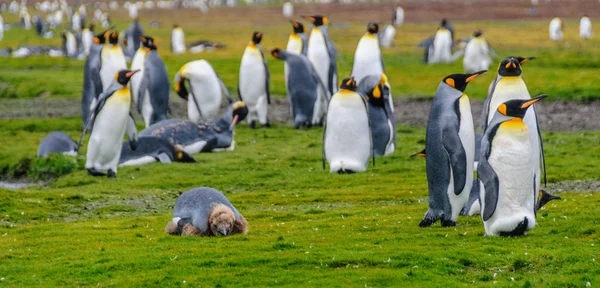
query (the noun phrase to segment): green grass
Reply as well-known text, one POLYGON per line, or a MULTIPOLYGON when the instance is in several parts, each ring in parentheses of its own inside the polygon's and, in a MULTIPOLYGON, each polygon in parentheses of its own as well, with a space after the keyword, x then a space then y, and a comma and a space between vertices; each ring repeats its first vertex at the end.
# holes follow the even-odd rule
MULTIPOLYGON (((597 283, 600 269, 596 263, 597 255, 600 194, 574 191, 560 194, 563 200, 552 202, 537 214, 538 226, 524 238, 483 238, 484 230, 479 217, 460 217, 456 228, 419 228, 418 223, 427 209, 427 190, 423 159, 407 157, 423 145, 424 129, 398 127, 399 149, 389 157, 381 158, 364 174, 338 175, 322 170, 320 157, 322 129, 299 131, 278 124, 273 129, 251 130, 243 126, 237 129, 235 152, 197 155, 198 164, 149 165, 119 169, 117 179, 93 178, 83 170, 59 178, 45 186, 12 191, 0 189, 0 236, 0 275, 7 286, 176 286, 186 284, 197 286, 300 286, 450 286, 475 284, 486 286, 583 286, 586 282, 597 283), (163 232, 176 197, 189 188, 209 185, 223 191, 249 221, 250 234, 221 238, 190 238, 171 236, 163 232)), ((597 168, 600 163, 600 132, 578 133, 545 133, 549 183, 577 179, 598 181, 597 168)), ((39 139, 58 126, 73 137, 77 135, 79 120, 75 119, 0 121, 2 147, 18 146, 23 157, 34 156, 39 139)), ((1 151, 5 161, 13 151, 1 151)))

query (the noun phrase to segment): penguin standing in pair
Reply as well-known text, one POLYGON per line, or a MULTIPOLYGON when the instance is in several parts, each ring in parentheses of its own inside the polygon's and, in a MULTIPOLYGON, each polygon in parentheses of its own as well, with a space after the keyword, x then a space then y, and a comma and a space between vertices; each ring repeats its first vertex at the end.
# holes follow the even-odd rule
POLYGON ((496 58, 496 54, 487 41, 483 35, 482 30, 478 30, 473 33, 473 38, 467 43, 464 54, 463 62, 465 73, 471 73, 483 70, 487 70, 491 63, 491 57, 496 58))
POLYGON ((91 111, 90 110, 93 104, 101 93, 102 93, 103 89, 100 73, 102 59, 101 58, 101 52, 106 43, 107 39, 110 35, 110 31, 106 31, 93 37, 93 43, 90 48, 90 52, 87 57, 84 68, 84 80, 82 92, 82 104, 81 108, 82 112, 82 125, 85 126, 86 121, 89 119, 91 111))
POLYGON ((523 235, 537 224, 535 217, 536 212, 538 191, 535 185, 536 180, 532 165, 536 164, 534 157, 536 145, 530 141, 530 129, 536 130, 536 127, 531 127, 523 121, 528 109, 535 103, 547 96, 543 95, 532 99, 515 99, 507 101, 499 105, 482 139, 481 156, 477 171, 480 184, 480 192, 481 214, 486 234, 490 236, 518 236, 523 235))
POLYGON ((197 60, 189 62, 182 66, 175 76, 174 81, 175 90, 179 96, 188 102, 188 117, 192 122, 216 120, 221 106, 223 97, 227 99, 229 103, 234 103, 226 86, 207 60, 197 60))
POLYGON ((373 145, 371 135, 367 104, 364 98, 356 92, 357 88, 354 78, 347 78, 342 81, 339 91, 331 97, 327 113, 327 119, 323 139, 323 167, 325 170, 325 159, 329 163, 330 169, 330 173, 353 173, 365 171, 368 167, 369 159, 373 154, 373 145))
POLYGON ((238 92, 240 99, 245 102, 249 109, 248 122, 251 128, 255 128, 257 120, 262 127, 270 127, 270 123, 268 119, 268 106, 271 102, 270 97, 270 77, 269 72, 263 52, 260 44, 263 34, 262 32, 254 32, 251 40, 244 52, 240 66, 238 92))
POLYGON ((102 86, 104 91, 110 86, 114 79, 114 74, 122 70, 127 69, 127 63, 125 55, 123 50, 119 44, 119 36, 118 32, 111 32, 108 38, 108 44, 105 44, 101 51, 100 59, 101 58, 100 74, 102 86))
POLYGON ((173 27, 171 34, 171 48, 172 54, 181 54, 185 53, 186 49, 185 43, 184 32, 182 28, 178 25, 176 23, 173 27))
POLYGON ((394 114, 393 104, 391 101, 391 89, 385 74, 371 75, 364 77, 358 85, 357 89, 358 93, 366 97, 368 104, 369 119, 374 153, 375 156, 381 156, 388 155, 394 152, 396 145, 396 120, 394 114))
MULTIPOLYGON (((330 95, 333 95, 337 90, 337 76, 338 78, 336 57, 337 53, 336 49, 328 34, 328 26, 329 22, 327 17, 317 15, 313 16, 301 16, 306 19, 307 19, 314 25, 308 42, 307 55, 308 59, 312 64, 315 70, 326 87, 330 95)), ((322 93, 318 93, 317 104, 316 117, 322 117, 327 110, 328 95, 322 93)))
POLYGON ((286 82, 287 92, 289 96, 290 109, 294 126, 297 129, 304 127, 309 128, 315 125, 322 125, 324 114, 319 112, 321 107, 318 101, 319 92, 328 97, 328 92, 324 84, 306 56, 299 54, 287 52, 279 49, 275 49, 270 52, 274 58, 284 60, 287 67, 289 67, 289 72, 286 76, 286 82))
POLYGON ((154 123, 167 119, 167 114, 169 110, 169 106, 170 84, 166 67, 162 59, 158 53, 156 43, 152 37, 146 36, 139 36, 139 39, 142 44, 135 54, 131 67, 132 70, 140 70, 140 73, 135 74, 132 78, 130 84, 134 102, 137 106, 138 112, 143 116, 144 122, 147 127, 154 123))
POLYGON ((360 40, 356 49, 352 73, 357 83, 361 82, 363 78, 369 75, 379 75, 385 73, 384 68, 383 60, 379 44, 379 36, 378 38, 379 24, 371 22, 367 26, 367 31, 360 40))
POLYGON ((132 151, 136 149, 137 141, 137 130, 135 125, 135 121, 130 113, 131 99, 131 93, 128 87, 128 83, 133 75, 139 71, 121 70, 115 74, 112 82, 99 97, 93 109, 93 113, 81 136, 83 137, 88 126, 91 129, 91 133, 88 144, 85 167, 90 175, 97 176, 107 175, 112 178, 116 177, 117 169, 121 152, 123 137, 126 131, 132 151))
POLYGON ((464 92, 468 83, 486 71, 480 71, 472 74, 455 74, 445 77, 439 86, 431 106, 426 133, 426 167, 429 195, 429 208, 419 226, 428 227, 440 219, 442 227, 455 226, 460 212, 467 202, 473 181, 475 140, 473 123, 469 98, 464 92))

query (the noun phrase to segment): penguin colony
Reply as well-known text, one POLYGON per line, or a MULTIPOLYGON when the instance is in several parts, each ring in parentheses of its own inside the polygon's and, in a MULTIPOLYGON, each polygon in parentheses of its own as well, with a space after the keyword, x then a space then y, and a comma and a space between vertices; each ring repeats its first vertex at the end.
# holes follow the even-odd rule
MULTIPOLYGON (((135 5, 129 5, 129 15, 135 19, 120 45, 118 32, 110 29, 94 36, 94 25, 83 29, 85 63, 82 108, 83 130, 78 144, 63 132, 53 132, 40 143, 38 157, 44 157, 53 152, 76 156, 87 130, 91 133, 88 141, 85 167, 90 175, 116 177, 118 167, 152 163, 195 162, 195 153, 235 149, 234 127, 247 118, 250 127, 269 127, 270 74, 261 44, 263 32, 254 32, 240 60, 238 95, 241 101, 234 102, 225 84, 207 60, 192 61, 182 66, 175 75, 173 86, 176 93, 188 102, 188 119, 169 119, 169 97, 171 86, 165 65, 158 52, 156 41, 143 33, 135 5), (133 102, 147 127, 139 135, 130 109, 133 102), (218 118, 223 98, 227 99, 228 109, 218 118), (125 133, 129 142, 121 142, 125 133)), ((550 200, 560 199, 542 190, 542 180, 545 176, 545 162, 541 133, 534 104, 547 96, 531 97, 522 78, 522 65, 534 57, 507 57, 499 64, 496 77, 490 85, 481 125, 484 133, 476 135, 469 99, 465 92, 467 85, 488 69, 496 55, 481 31, 476 31, 463 49, 465 74, 452 74, 441 79, 431 107, 426 133, 426 148, 417 155, 426 157, 425 169, 429 192, 429 208, 418 226, 427 227, 440 220, 442 226, 455 226, 459 216, 480 214, 487 236, 521 236, 535 227, 537 210, 550 200)), ((397 5, 392 21, 380 36, 379 23, 370 22, 356 48, 351 75, 338 83, 337 51, 328 31, 329 19, 323 15, 301 16, 311 22, 312 28, 309 38, 302 23, 291 20, 292 30, 285 50, 277 48, 269 51, 273 58, 284 61, 286 87, 294 128, 324 125, 322 154, 323 168, 329 167, 330 173, 355 173, 367 171, 370 162, 375 166, 375 157, 391 155, 397 146, 395 110, 381 50, 392 45, 396 27, 403 23, 404 11, 397 5)), ((202 186, 185 192, 176 201, 172 219, 164 230, 169 234, 196 236, 225 236, 248 232, 248 222, 220 191, 202 186)), ((451 51, 455 35, 451 24, 444 18, 434 36, 420 43, 425 48, 424 61, 430 64, 452 62, 456 58, 451 51)), ((183 30, 175 24, 171 37, 171 53, 176 54, 186 53, 183 30)), ((75 35, 67 30, 63 35, 66 56, 74 57, 78 54, 75 35)), ((549 25, 552 40, 562 40, 562 22, 557 18, 549 25)), ((581 21, 581 38, 591 38, 591 22, 585 16, 581 21)), ((81 9, 73 15, 74 21, 79 22, 86 9, 81 9)), ((293 16, 293 7, 287 2, 283 14, 293 16)), ((73 31, 82 30, 83 24, 73 23, 73 31)))

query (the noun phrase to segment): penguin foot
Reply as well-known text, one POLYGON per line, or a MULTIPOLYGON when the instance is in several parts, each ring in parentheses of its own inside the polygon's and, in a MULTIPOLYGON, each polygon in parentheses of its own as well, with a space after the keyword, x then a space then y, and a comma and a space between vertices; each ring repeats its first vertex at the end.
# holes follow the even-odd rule
POLYGON ((438 220, 436 219, 425 218, 419 223, 419 227, 424 228, 424 227, 428 227, 430 226, 438 220))
POLYGON ((452 227, 456 226, 456 222, 451 220, 442 220, 441 222, 441 226, 444 227, 452 227))
POLYGON ((256 127, 256 121, 252 121, 249 123, 249 127, 253 129, 257 128, 256 127))
POLYGON ((525 235, 524 234, 528 226, 528 223, 529 221, 527 217, 525 217, 523 221, 518 224, 511 232, 500 232, 500 236, 507 237, 513 237, 525 235))
POLYGON ((95 176, 106 176, 106 174, 98 171, 93 168, 88 168, 87 170, 90 175, 95 176))
POLYGON ((336 172, 339 174, 351 174, 356 173, 353 170, 341 169, 336 172))
POLYGON ((261 124, 261 128, 266 128, 264 127, 269 128, 271 127, 271 124, 268 120, 267 123, 263 124, 261 124))
POLYGON ((109 169, 107 173, 108 178, 116 178, 116 174, 113 170, 109 169))

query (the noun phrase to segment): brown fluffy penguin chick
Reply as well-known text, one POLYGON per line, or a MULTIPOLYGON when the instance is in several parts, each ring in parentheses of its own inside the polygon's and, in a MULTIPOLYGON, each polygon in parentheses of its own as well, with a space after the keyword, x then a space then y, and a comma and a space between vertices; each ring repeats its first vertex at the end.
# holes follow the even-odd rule
POLYGON ((248 230, 248 224, 244 217, 239 213, 222 193, 214 189, 204 187, 190 190, 182 194, 177 200, 175 206, 172 220, 166 225, 165 232, 170 234, 186 236, 228 236, 234 234, 246 234, 248 230))

